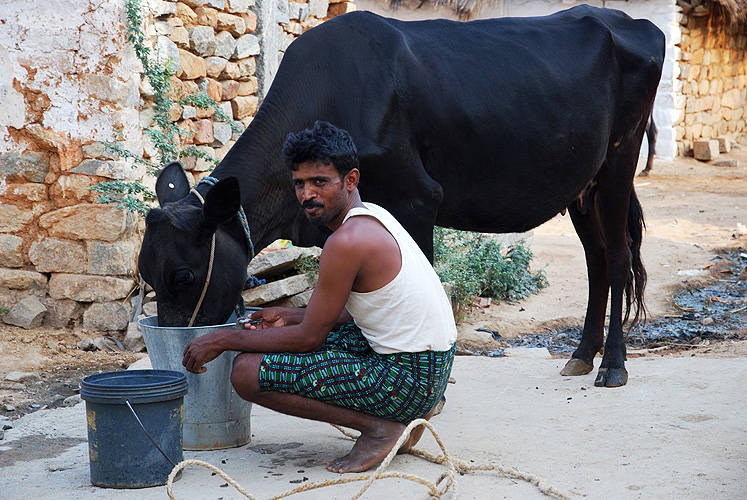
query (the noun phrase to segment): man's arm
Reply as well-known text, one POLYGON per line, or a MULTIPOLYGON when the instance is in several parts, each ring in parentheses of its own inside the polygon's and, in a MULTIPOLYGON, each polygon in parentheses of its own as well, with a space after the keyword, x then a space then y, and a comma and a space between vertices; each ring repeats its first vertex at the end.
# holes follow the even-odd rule
POLYGON ((214 359, 226 350, 249 352, 291 352, 300 353, 318 350, 339 320, 347 317, 344 307, 365 255, 365 245, 358 244, 349 232, 342 228, 329 237, 320 258, 318 282, 300 323, 286 326, 249 330, 217 330, 190 342, 184 352, 183 365, 192 373, 203 373, 206 369, 203 365, 214 359))

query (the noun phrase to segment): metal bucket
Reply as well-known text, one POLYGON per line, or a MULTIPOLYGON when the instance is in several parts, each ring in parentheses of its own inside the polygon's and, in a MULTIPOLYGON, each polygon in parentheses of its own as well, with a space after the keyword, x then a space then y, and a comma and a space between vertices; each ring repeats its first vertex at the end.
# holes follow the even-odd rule
POLYGON ((182 420, 183 398, 187 392, 187 383, 183 374, 175 371, 159 370, 133 370, 131 371, 105 372, 85 377, 81 383, 80 394, 86 405, 91 483, 97 486, 113 488, 140 488, 165 485, 173 466, 169 461, 177 463, 183 460, 182 445, 182 420), (149 436, 158 447, 149 442, 149 436))
POLYGON ((189 342, 194 339, 220 328, 234 328, 236 323, 198 327, 158 327, 158 319, 155 315, 138 320, 143 335, 153 368, 158 369, 176 370, 186 375, 189 391, 184 400, 183 449, 188 450, 213 450, 240 446, 249 442, 251 438, 250 417, 251 403, 239 397, 234 390, 230 382, 230 377, 233 359, 239 353, 235 351, 227 351, 206 365, 208 369, 204 374, 192 374, 182 366, 183 352, 189 342))

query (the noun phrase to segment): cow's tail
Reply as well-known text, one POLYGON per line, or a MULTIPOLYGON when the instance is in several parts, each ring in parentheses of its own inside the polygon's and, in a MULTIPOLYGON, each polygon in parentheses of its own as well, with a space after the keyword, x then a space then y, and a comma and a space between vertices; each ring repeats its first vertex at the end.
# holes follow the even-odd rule
POLYGON ((642 208, 636 194, 634 188, 631 192, 627 223, 627 229, 632 257, 631 270, 625 291, 626 303, 626 309, 623 323, 627 322, 634 305, 635 311, 630 327, 634 326, 642 319, 645 323, 646 315, 646 310, 644 302, 644 291, 647 279, 647 274, 641 259, 641 247, 645 225, 642 208))

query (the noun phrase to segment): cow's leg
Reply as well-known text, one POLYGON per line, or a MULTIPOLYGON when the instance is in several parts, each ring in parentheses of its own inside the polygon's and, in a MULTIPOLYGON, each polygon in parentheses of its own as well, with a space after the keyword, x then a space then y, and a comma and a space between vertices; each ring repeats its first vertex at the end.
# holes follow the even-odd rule
POLYGON ((627 155, 607 160, 613 165, 607 172, 600 172, 597 203, 601 233, 604 242, 607 267, 607 275, 610 286, 610 316, 607 336, 602 360, 595 382, 595 386, 618 387, 626 384, 628 376, 625 366, 626 350, 623 329, 623 316, 624 296, 627 289, 631 294, 629 285, 633 279, 633 259, 631 249, 632 241, 628 233, 629 213, 632 189, 632 180, 634 173, 637 151, 635 155, 627 155))
POLYGON ((585 375, 593 371, 593 359, 603 346, 604 342, 604 327, 609 289, 609 282, 607 276, 607 264, 598 213, 595 204, 584 215, 574 204, 569 207, 570 215, 575 228, 584 248, 587 267, 589 291, 588 302, 581 342, 560 374, 567 376, 585 375))
POLYGON ((646 133, 648 145, 648 153, 646 165, 643 171, 638 176, 648 176, 652 170, 653 160, 655 153, 655 146, 657 138, 658 131, 652 117, 651 115, 647 124, 646 133))

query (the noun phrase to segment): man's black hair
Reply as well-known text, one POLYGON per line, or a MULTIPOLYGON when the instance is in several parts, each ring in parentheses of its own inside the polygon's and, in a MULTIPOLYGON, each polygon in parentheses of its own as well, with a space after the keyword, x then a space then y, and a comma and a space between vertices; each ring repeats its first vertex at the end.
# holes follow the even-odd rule
POLYGON ((341 180, 351 169, 359 167, 358 151, 350 135, 346 130, 338 128, 326 121, 316 121, 313 127, 296 133, 291 133, 287 136, 282 150, 287 166, 292 170, 296 170, 301 163, 310 162, 321 162, 328 165, 333 165, 339 173, 341 180))

